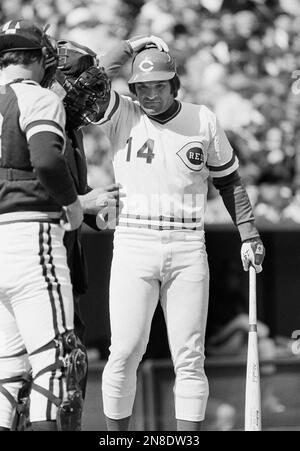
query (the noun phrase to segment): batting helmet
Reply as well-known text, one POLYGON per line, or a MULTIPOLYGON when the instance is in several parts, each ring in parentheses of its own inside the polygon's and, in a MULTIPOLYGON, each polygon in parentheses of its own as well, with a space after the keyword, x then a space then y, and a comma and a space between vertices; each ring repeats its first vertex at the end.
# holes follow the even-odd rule
POLYGON ((176 67, 174 58, 168 53, 160 50, 156 47, 149 47, 151 48, 146 48, 137 54, 133 61, 132 66, 132 72, 131 77, 128 82, 130 84, 142 82, 157 81, 161 81, 170 80, 175 77, 176 73, 176 67))
POLYGON ((136 96, 135 83, 154 81, 165 81, 169 80, 171 85, 171 91, 175 98, 177 97, 180 86, 180 81, 176 71, 176 66, 174 58, 168 53, 160 50, 156 47, 147 47, 137 54, 132 63, 132 72, 131 77, 128 82, 130 92, 136 96))

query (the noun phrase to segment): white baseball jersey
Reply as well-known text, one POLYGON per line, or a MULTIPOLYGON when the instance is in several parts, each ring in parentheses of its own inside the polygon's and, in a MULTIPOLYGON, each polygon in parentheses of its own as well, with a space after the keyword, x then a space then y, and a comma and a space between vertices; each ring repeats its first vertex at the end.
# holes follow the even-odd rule
POLYGON ((119 221, 119 227, 138 227, 159 230, 177 230, 182 229, 203 230, 203 224, 207 192, 207 176, 222 177, 227 175, 238 169, 238 161, 224 132, 218 123, 214 114, 206 106, 180 102, 176 111, 166 122, 160 122, 153 117, 147 117, 137 102, 112 91, 110 103, 102 120, 98 122, 111 140, 116 181, 123 185, 126 195, 119 221))

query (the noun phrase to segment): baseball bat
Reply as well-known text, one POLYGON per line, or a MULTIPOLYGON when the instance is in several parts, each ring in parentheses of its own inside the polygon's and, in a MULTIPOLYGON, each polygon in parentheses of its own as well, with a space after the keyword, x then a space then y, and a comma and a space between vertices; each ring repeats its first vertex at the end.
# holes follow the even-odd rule
POLYGON ((250 264, 249 273, 249 324, 248 343, 247 362, 246 385, 245 408, 245 431, 261 431, 261 401, 260 378, 259 358, 258 351, 257 319, 256 279, 256 272, 254 267, 250 264))

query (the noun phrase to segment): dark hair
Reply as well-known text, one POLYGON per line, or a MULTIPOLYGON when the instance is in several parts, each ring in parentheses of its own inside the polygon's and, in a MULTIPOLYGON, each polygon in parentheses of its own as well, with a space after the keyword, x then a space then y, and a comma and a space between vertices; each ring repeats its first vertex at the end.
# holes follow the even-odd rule
MULTIPOLYGON (((178 94, 178 92, 180 88, 180 80, 177 74, 170 80, 167 80, 170 82, 171 88, 171 92, 174 96, 174 98, 176 98, 178 94)), ((129 90, 132 94, 136 95, 135 83, 131 83, 127 86, 129 86, 129 90)))
POLYGON ((43 57, 42 50, 39 49, 35 50, 23 50, 11 51, 0 54, 0 67, 1 69, 5 68, 10 65, 22 65, 26 66, 36 61, 40 62, 43 57))

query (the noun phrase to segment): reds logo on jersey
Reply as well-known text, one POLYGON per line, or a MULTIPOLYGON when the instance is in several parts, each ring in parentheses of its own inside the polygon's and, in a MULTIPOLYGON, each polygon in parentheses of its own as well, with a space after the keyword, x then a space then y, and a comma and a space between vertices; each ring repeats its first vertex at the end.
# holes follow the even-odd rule
POLYGON ((201 142, 192 142, 187 144, 178 151, 177 154, 183 162, 188 168, 193 170, 195 171, 199 171, 203 168, 204 164, 204 160, 203 145, 201 142))

